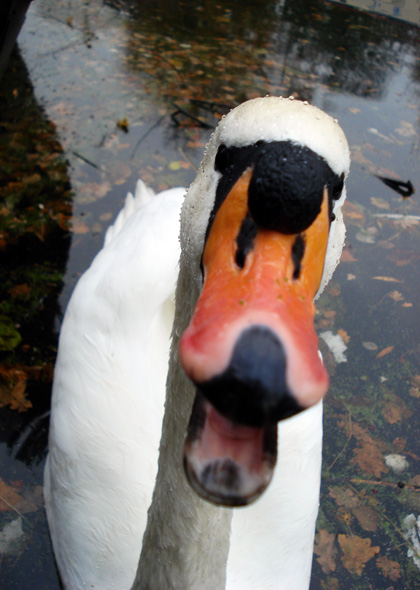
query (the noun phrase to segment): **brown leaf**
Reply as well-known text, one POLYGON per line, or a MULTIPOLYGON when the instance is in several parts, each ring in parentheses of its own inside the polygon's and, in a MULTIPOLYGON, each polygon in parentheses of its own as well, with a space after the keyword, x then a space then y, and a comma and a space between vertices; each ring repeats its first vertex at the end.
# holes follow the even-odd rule
POLYGON ((348 509, 351 509, 355 507, 359 504, 359 500, 357 496, 348 488, 344 489, 337 486, 329 487, 329 495, 334 498, 338 506, 342 506, 348 509))
POLYGON ((16 297, 20 297, 27 298, 31 294, 31 290, 28 284, 24 282, 24 284, 17 285, 13 287, 8 291, 12 298, 15 299, 16 297))
POLYGON ((398 581, 401 577, 400 568, 400 564, 397 562, 389 560, 386 556, 379 556, 376 561, 377 567, 381 569, 384 577, 389 578, 394 582, 398 581))
POLYGON ((372 507, 363 505, 353 509, 353 513, 359 522, 361 526, 364 530, 372 532, 376 530, 379 524, 379 518, 377 513, 372 507))
POLYGON ((388 392, 385 399, 382 403, 382 412, 384 416, 390 424, 394 424, 401 421, 409 418, 412 416, 412 412, 405 403, 403 399, 396 395, 388 392))
POLYGON ((384 463, 382 454, 375 442, 373 440, 369 441, 363 441, 362 446, 354 449, 354 456, 350 463, 356 464, 365 472, 370 475, 380 478, 382 473, 388 471, 384 463))
POLYGON ((75 234, 85 234, 89 233, 90 229, 89 228, 82 220, 78 218, 74 218, 72 221, 72 232, 75 234))
POLYGON ((371 197, 370 199, 372 204, 381 209, 389 210, 390 209, 390 205, 388 201, 383 200, 385 199, 374 198, 376 197, 371 197))
POLYGON ((383 357, 387 355, 393 351, 394 346, 389 346, 381 351, 376 355, 376 359, 382 358, 383 357))
POLYGON ((356 262, 357 260, 352 254, 349 249, 344 249, 341 256, 341 262, 356 262))
POLYGON ((338 335, 340 335, 343 340, 346 344, 350 341, 350 337, 346 331, 342 329, 338 329, 337 331, 338 335))
POLYGON ((338 534, 338 541, 343 552, 342 561, 345 568, 351 573, 360 576, 361 575, 366 563, 373 557, 378 554, 380 550, 379 546, 371 547, 371 539, 367 538, 363 538, 356 536, 350 536, 342 534, 338 534))
POLYGON ((357 223, 357 225, 361 225, 364 223, 365 217, 363 213, 359 207, 355 204, 346 200, 343 206, 344 214, 346 220, 353 220, 362 223, 357 223))
POLYGON ((12 487, 7 484, 0 478, 0 512, 10 510, 14 508, 21 501, 21 497, 12 487))
POLYGON ((314 553, 318 556, 317 560, 322 570, 326 575, 336 570, 336 561, 337 549, 335 546, 335 535, 330 533, 326 529, 322 529, 317 532, 315 539, 314 553))
POLYGON ((0 369, 0 407, 9 406, 12 410, 16 410, 19 412, 23 412, 32 407, 32 403, 25 397, 27 378, 27 373, 22 369, 14 368, 16 367, 7 368, 3 366, 0 369))

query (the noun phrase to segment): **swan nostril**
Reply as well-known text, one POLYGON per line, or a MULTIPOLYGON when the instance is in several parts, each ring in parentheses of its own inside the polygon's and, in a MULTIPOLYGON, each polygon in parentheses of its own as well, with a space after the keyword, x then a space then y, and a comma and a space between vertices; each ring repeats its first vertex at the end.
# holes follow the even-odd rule
POLYGON ((301 271, 301 265, 302 261, 305 251, 305 241, 303 235, 299 234, 296 238, 293 244, 292 249, 292 259, 294 266, 293 279, 296 280, 299 278, 301 271))
POLYGON ((303 408, 298 404, 289 390, 286 380, 286 368, 287 360, 283 345, 276 335, 266 326, 257 325, 244 330, 236 343, 230 363, 223 373, 203 383, 197 383, 198 389, 214 406, 220 413, 232 420, 241 424, 259 427, 269 423, 273 423, 300 412, 303 408))
POLYGON ((235 255, 235 262, 240 269, 244 268, 247 255, 253 248, 258 229, 257 225, 248 212, 248 214, 242 222, 241 227, 235 241, 236 241, 237 249, 235 255))

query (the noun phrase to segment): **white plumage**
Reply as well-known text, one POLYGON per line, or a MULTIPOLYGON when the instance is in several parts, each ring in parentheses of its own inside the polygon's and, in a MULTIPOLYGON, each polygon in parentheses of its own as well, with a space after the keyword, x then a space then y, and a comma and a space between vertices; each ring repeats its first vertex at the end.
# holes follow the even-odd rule
MULTIPOLYGON (((173 189, 156 196, 139 180, 134 198, 129 194, 124 207, 106 235, 104 247, 78 283, 68 307, 62 327, 54 379, 49 452, 45 472, 45 501, 54 550, 65 589, 128 590, 134 581, 155 480, 157 485, 134 589, 265 590, 305 590, 309 584, 315 523, 318 507, 322 437, 322 403, 279 425, 279 458, 273 480, 264 495, 252 506, 235 510, 230 533, 231 510, 208 505, 189 489, 182 470, 182 444, 195 389, 179 367, 177 343, 189 320, 201 287, 200 261, 208 219, 213 206, 219 174, 214 168, 214 160, 219 144, 242 146, 261 140, 290 141, 307 146, 323 157, 336 174, 348 175, 349 153, 345 137, 337 123, 318 109, 297 101, 270 97, 244 103, 222 120, 211 140, 196 179, 190 187, 181 212, 185 189, 173 189), (158 476, 156 481, 159 442, 161 437, 167 373, 169 379, 158 476), (174 290, 178 275, 177 306, 174 325, 174 290), (182 254, 180 264, 178 239, 180 213, 182 254), (174 341, 168 368, 171 327, 174 341)), ((338 262, 344 239, 341 209, 346 190, 334 206, 336 221, 332 223, 321 292, 338 262)))

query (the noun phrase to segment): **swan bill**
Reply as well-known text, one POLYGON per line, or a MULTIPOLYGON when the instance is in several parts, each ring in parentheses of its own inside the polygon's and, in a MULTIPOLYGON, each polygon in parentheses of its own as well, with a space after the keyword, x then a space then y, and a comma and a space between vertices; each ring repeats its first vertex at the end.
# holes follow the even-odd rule
POLYGON ((265 490, 271 481, 277 458, 277 424, 269 424, 262 428, 246 427, 224 418, 204 397, 201 393, 197 391, 184 446, 184 469, 190 485, 200 497, 214 504, 229 507, 245 506, 256 500, 265 490))
POLYGON ((180 341, 180 361, 187 375, 207 398, 225 417, 248 426, 260 426, 286 418, 313 405, 325 396, 329 383, 328 375, 318 353, 318 340, 314 326, 315 307, 313 300, 321 281, 328 241, 330 222, 328 190, 324 187, 319 212, 309 227, 298 234, 283 234, 278 231, 257 226, 256 232, 249 229, 248 189, 253 176, 252 169, 247 169, 232 188, 214 218, 203 252, 204 284, 192 318, 180 341), (242 247, 244 262, 242 268, 237 261, 238 247, 242 247), (256 345, 246 336, 251 329, 256 345))

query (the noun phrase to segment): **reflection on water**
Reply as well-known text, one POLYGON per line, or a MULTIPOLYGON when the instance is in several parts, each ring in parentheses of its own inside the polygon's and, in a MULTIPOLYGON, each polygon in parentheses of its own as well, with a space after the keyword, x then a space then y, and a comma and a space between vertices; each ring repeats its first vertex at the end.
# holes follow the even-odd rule
MULTIPOLYGON (((312 102, 339 119, 352 148, 352 170, 348 186, 349 202, 345 210, 348 234, 343 260, 329 288, 318 304, 318 326, 332 384, 325 411, 325 443, 323 485, 311 589, 370 588, 417 589, 420 573, 415 564, 415 539, 408 529, 420 510, 420 365, 418 336, 420 223, 419 186, 420 33, 417 2, 364 2, 365 12, 353 9, 357 2, 287 1, 235 1, 174 3, 167 1, 92 0, 88 2, 39 0, 31 7, 19 44, 38 100, 55 126, 66 156, 73 194, 72 239, 60 302, 63 310, 76 280, 101 245, 104 231, 139 175, 157 190, 191 182, 210 132, 228 106, 265 93, 292 95, 312 102), (406 200, 377 176, 411 182, 418 191, 406 200), (324 342, 331 342, 328 332, 348 348, 340 358, 324 342), (381 12, 380 17, 365 10, 381 12)), ((42 466, 22 460, 17 442, 10 452, 4 443, 0 447, 1 473, 9 495, 0 519, 0 550, 5 553, 5 531, 13 530, 17 541, 1 561, 2 588, 9 590, 29 587, 59 589, 38 497, 42 466), (25 496, 36 508, 18 522, 12 492, 25 496)), ((5 439, 10 441, 25 421, 12 410, 2 410, 5 439)), ((28 364, 25 349, 33 336, 33 326, 14 349, 15 361, 28 364)), ((34 380, 26 392, 34 404, 40 392, 34 380)), ((64 223, 52 207, 51 218, 64 223)), ((24 92, 24 76, 15 91, 24 92)), ((34 161, 35 172, 39 174, 39 162, 34 161)))

